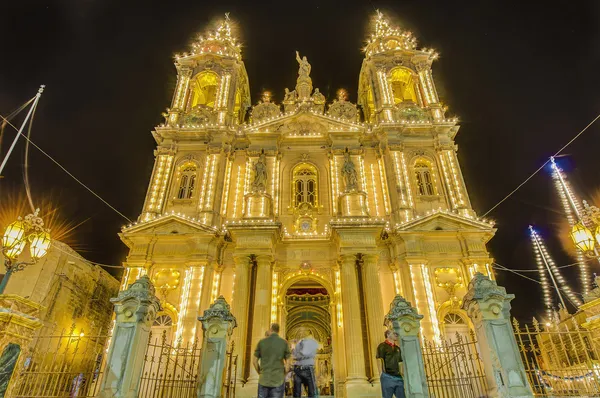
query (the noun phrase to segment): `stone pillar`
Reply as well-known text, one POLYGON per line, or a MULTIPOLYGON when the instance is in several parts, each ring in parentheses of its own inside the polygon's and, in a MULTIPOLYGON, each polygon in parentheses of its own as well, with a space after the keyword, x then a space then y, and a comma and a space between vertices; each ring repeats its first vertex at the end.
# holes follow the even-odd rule
POLYGON ((341 255, 341 279, 343 322, 343 326, 346 350, 347 370, 346 384, 367 384, 362 333, 360 307, 360 299, 358 293, 358 280, 356 270, 356 256, 351 254, 341 255))
POLYGON ((16 370, 22 368, 22 362, 28 355, 26 354, 30 343, 36 330, 42 326, 42 322, 38 318, 40 311, 43 307, 39 304, 14 294, 2 294, 0 297, 0 306, 2 310, 0 313, 0 397, 10 396, 10 390, 15 384, 10 382, 16 370))
POLYGON ((419 341, 420 323, 423 316, 419 314, 415 308, 400 295, 397 294, 390 306, 390 310, 385 319, 386 324, 394 330, 398 334, 404 367, 404 387, 407 398, 425 398, 429 397, 424 366, 422 349, 419 341))
POLYGON ((98 398, 123 398, 138 397, 140 381, 144 365, 144 360, 149 338, 150 329, 156 317, 157 312, 161 309, 159 302, 155 295, 155 290, 148 276, 144 275, 130 285, 128 289, 119 292, 118 297, 110 300, 115 304, 116 321, 106 362, 106 367, 98 398))
POLYGON ((515 298, 513 294, 507 294, 505 288, 498 286, 496 282, 478 272, 469 284, 469 289, 463 300, 462 308, 466 311, 474 324, 482 358, 488 387, 488 396, 492 398, 500 397, 504 398, 515 397, 533 397, 532 389, 529 384, 519 351, 510 320, 510 301, 515 298))
POLYGON ((211 306, 204 312, 203 316, 198 318, 202 323, 203 333, 202 356, 199 374, 199 384, 197 394, 197 398, 220 398, 222 392, 223 384, 227 363, 227 344, 233 330, 237 325, 235 317, 230 313, 230 307, 225 300, 223 296, 219 296, 211 306))
MULTIPOLYGON (((250 349, 252 353, 260 340, 265 337, 265 332, 269 329, 270 325, 271 294, 272 286, 272 270, 271 272, 272 257, 268 255, 258 255, 256 258, 256 279, 254 295, 254 301, 252 325, 252 340, 250 349)), ((253 367, 251 367, 248 383, 253 385, 258 383, 258 375, 253 367)))
POLYGON ((233 339, 235 343, 235 354, 238 355, 238 362, 236 380, 240 385, 244 380, 245 359, 247 330, 248 326, 249 298, 250 270, 250 257, 238 255, 234 256, 235 268, 234 288, 233 297, 233 305, 232 312, 237 321, 238 326, 233 334, 233 339))
POLYGON ((383 326, 384 322, 383 305, 380 282, 379 278, 378 255, 374 254, 367 254, 362 256, 362 277, 367 315, 368 333, 368 337, 370 352, 370 359, 374 377, 372 381, 378 384, 379 380, 377 371, 376 352, 378 344, 383 341, 385 328, 383 326))

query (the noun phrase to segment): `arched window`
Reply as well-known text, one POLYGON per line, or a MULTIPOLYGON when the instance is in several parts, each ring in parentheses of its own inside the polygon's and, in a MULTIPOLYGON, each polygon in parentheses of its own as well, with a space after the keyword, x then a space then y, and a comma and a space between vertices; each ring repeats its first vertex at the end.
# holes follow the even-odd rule
POLYGON ((399 67, 392 70, 390 74, 390 80, 394 97, 394 103, 397 104, 406 101, 411 101, 417 104, 417 98, 415 84, 412 71, 406 68, 399 67))
POLYGON ((429 162, 421 159, 416 162, 414 166, 414 170, 417 187, 417 193, 420 195, 436 195, 435 184, 433 178, 432 170, 429 162))
POLYGON ((238 90, 236 90, 234 106, 234 116, 238 121, 239 122, 243 122, 241 113, 240 115, 241 107, 241 91, 238 87, 238 90))
POLYGON ((451 313, 446 314, 444 318, 444 324, 449 325, 464 325, 466 324, 463 318, 459 315, 451 312, 451 313))
POLYGON ((193 194, 194 189, 196 184, 197 172, 197 167, 193 164, 187 164, 181 167, 180 174, 180 183, 177 198, 180 199, 191 199, 193 194))
POLYGON ((214 109, 219 82, 219 78, 217 74, 213 72, 202 72, 194 78, 192 87, 193 89, 193 93, 191 106, 194 107, 199 105, 203 105, 214 109))
POLYGON ((295 167, 293 171, 293 203, 296 208, 303 203, 307 203, 313 206, 317 206, 318 200, 318 176, 316 168, 310 164, 302 163, 295 167))

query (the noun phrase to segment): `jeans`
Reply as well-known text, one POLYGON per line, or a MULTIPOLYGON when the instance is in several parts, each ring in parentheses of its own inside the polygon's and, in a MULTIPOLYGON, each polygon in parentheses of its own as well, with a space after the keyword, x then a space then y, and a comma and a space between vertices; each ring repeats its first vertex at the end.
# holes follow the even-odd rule
POLYGON ((276 387, 269 387, 263 386, 259 384, 258 389, 258 398, 283 398, 284 396, 285 382, 281 385, 276 387))
POLYGON ((294 373, 293 398, 300 398, 302 394, 302 386, 305 385, 308 390, 308 398, 318 397, 318 392, 316 387, 316 383, 314 373, 314 367, 310 366, 294 366, 294 373))
POLYGON ((398 376, 393 376, 386 373, 382 373, 380 379, 382 394, 382 398, 391 398, 395 396, 397 398, 405 398, 404 386, 403 379, 398 376))

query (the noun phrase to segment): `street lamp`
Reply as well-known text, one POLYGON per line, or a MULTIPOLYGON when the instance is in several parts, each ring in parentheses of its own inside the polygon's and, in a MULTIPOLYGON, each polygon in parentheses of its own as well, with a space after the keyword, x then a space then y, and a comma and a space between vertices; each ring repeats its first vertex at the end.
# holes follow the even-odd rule
POLYGON ((27 215, 24 219, 19 218, 7 227, 2 238, 2 253, 4 257, 6 272, 0 284, 0 294, 4 293, 5 288, 12 273, 22 270, 27 266, 37 263, 42 257, 46 255, 51 244, 51 240, 49 230, 45 229, 43 221, 38 215, 40 209, 36 209, 35 213, 27 215), (18 261, 18 258, 23 251, 27 243, 29 243, 31 261, 18 261))
POLYGON ((584 199, 583 204, 584 208, 581 217, 581 221, 574 225, 570 233, 570 236, 577 248, 583 252, 586 256, 594 258, 600 258, 600 256, 596 248, 596 244, 600 244, 600 210, 597 206, 589 205, 584 199), (587 226, 591 226, 596 230, 594 231, 587 226))

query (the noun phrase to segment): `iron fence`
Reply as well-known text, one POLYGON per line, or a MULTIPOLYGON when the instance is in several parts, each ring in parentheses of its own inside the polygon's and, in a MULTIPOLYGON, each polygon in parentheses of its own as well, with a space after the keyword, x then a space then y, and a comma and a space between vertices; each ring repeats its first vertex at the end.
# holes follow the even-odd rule
POLYGON ((89 334, 84 330, 75 333, 75 324, 68 330, 64 329, 57 335, 40 333, 34 340, 30 348, 21 354, 25 356, 20 369, 15 370, 7 396, 15 398, 45 397, 50 398, 57 397, 95 397, 98 391, 108 344, 110 339, 109 330, 102 330, 89 334))
POLYGON ((423 348, 423 356, 429 392, 431 398, 476 398, 487 397, 487 385, 482 362, 480 358, 474 333, 471 331, 468 336, 457 334, 454 340, 442 340, 438 342, 426 341, 423 348))
POLYGON ((196 397, 198 380, 199 367, 201 359, 201 348, 196 338, 193 342, 174 345, 170 344, 167 339, 167 333, 165 330, 158 339, 153 339, 151 334, 145 356, 145 360, 139 392, 139 397, 150 398, 189 398, 196 397))
POLYGON ((515 335, 521 354, 529 382, 536 396, 549 397, 577 397, 600 397, 600 359, 598 349, 594 343, 590 332, 581 330, 575 320, 570 324, 547 324, 543 329, 535 318, 531 325, 522 325, 514 318, 513 325, 515 335))

